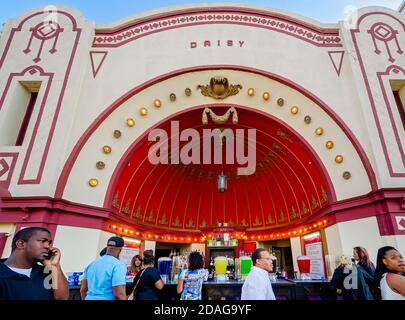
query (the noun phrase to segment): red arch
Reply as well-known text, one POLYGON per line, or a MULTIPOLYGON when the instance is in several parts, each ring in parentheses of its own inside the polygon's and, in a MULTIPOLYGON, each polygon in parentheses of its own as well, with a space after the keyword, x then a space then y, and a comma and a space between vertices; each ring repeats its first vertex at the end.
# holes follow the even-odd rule
MULTIPOLYGON (((131 158, 134 150, 141 141, 148 135, 150 131, 175 118, 182 114, 198 109, 208 108, 220 105, 218 104, 211 104, 207 105, 200 105, 188 108, 175 113, 156 123, 151 127, 149 128, 143 133, 129 146, 117 165, 112 175, 106 194, 103 207, 107 209, 111 209, 111 205, 115 190, 119 179, 117 179, 122 173, 123 169, 131 158)), ((257 113, 281 125, 294 134, 294 135, 314 157, 321 172, 326 181, 328 195, 330 195, 329 202, 330 203, 336 202, 336 195, 334 187, 330 177, 324 165, 317 154, 309 144, 299 133, 286 123, 278 118, 263 111, 241 105, 231 104, 227 103, 227 107, 234 107, 238 109, 243 109, 257 113)))

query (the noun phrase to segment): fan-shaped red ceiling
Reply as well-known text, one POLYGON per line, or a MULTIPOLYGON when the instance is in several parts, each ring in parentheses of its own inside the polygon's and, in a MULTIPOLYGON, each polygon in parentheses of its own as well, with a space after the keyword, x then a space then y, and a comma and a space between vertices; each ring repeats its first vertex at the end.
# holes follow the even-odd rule
MULTIPOLYGON (((211 121, 206 125, 202 124, 203 107, 185 112, 166 121, 158 127, 166 131, 171 139, 171 121, 179 121, 180 131, 192 127, 202 134, 203 129, 223 128, 238 129, 256 129, 256 158, 257 164, 255 174, 248 176, 239 176, 235 173, 239 165, 217 164, 151 164, 148 158, 148 152, 154 142, 149 142, 146 135, 133 149, 131 158, 121 172, 115 184, 112 207, 117 217, 133 224, 138 227, 160 233, 176 233, 183 232, 198 235, 204 230, 217 227, 219 223, 226 223, 230 226, 243 229, 247 232, 269 231, 304 222, 317 215, 322 208, 326 206, 334 195, 325 176, 325 171, 317 157, 301 139, 285 125, 276 119, 245 107, 236 107, 238 114, 238 124, 233 124, 231 120, 223 124, 215 124, 211 121), (228 178, 228 190, 222 193, 218 191, 217 178, 222 170, 228 178)), ((217 115, 223 115, 228 108, 223 106, 210 106, 217 115)), ((180 149, 186 142, 180 142, 180 149)), ((247 133, 244 141, 247 145, 247 133)))

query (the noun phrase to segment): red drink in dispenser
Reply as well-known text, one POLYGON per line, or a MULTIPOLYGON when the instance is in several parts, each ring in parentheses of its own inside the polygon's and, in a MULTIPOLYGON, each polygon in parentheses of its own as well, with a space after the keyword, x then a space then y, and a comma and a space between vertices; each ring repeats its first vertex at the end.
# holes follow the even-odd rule
POLYGON ((301 275, 301 279, 309 279, 310 267, 310 258, 306 256, 301 256, 297 258, 297 261, 299 269, 301 275))

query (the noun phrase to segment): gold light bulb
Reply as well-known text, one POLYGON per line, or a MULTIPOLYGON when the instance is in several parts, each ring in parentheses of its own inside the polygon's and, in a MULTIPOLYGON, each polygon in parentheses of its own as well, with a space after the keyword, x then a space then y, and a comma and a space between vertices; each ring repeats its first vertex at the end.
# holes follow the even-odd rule
POLYGON ((94 178, 93 178, 88 181, 90 182, 88 182, 91 187, 96 187, 98 184, 98 180, 94 178))

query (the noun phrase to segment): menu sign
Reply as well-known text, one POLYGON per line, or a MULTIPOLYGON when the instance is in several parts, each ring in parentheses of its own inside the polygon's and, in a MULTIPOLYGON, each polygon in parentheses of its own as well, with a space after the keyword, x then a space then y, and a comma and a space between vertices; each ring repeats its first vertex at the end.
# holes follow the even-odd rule
POLYGON ((123 247, 119 257, 119 260, 125 264, 126 266, 130 266, 131 265, 131 261, 134 256, 139 254, 139 248, 137 248, 123 247))
POLYGON ((320 278, 325 276, 324 258, 322 244, 321 233, 317 232, 304 237, 304 245, 305 255, 311 259, 310 266, 310 274, 311 278, 320 278))

